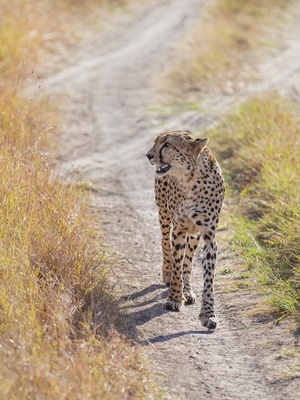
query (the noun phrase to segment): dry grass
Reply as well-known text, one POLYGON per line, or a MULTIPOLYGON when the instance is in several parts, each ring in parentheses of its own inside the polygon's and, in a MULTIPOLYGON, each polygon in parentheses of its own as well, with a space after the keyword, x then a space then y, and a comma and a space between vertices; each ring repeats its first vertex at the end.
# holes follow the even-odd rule
MULTIPOLYGON (((18 84, 22 86, 20 68, 27 74, 45 52, 39 49, 44 45, 50 30, 52 35, 51 41, 54 45, 62 30, 54 22, 64 23, 65 43, 73 41, 73 32, 69 32, 68 20, 78 18, 78 13, 70 17, 70 11, 81 5, 63 1, 48 2, 17 0, 8 3, 1 0, 0 33, 0 151, 1 184, 0 235, 0 399, 100 399, 143 399, 160 397, 150 380, 142 359, 137 350, 116 332, 119 322, 118 305, 107 279, 107 272, 111 265, 110 257, 100 240, 87 211, 87 194, 77 186, 65 185, 55 178, 47 133, 49 129, 49 111, 42 102, 22 100, 18 97, 18 84), (97 327, 95 323, 95 312, 97 312, 97 327)), ((81 15, 96 4, 92 0, 84 3, 81 15)))
POLYGON ((4 399, 51 398, 93 399, 97 398, 108 399, 146 398, 146 393, 152 391, 146 372, 136 350, 116 333, 118 314, 117 304, 107 282, 106 276, 110 261, 97 236, 85 209, 86 194, 80 193, 77 187, 63 185, 53 177, 50 159, 44 155, 43 136, 39 122, 35 117, 36 109, 13 99, 10 104, 7 97, 1 103, 0 127, 1 137, 0 165, 1 169, 0 248, 1 267, 0 274, 0 353, 2 362, 0 368, 0 398, 4 399), (95 311, 102 317, 97 319, 98 326, 93 325, 95 311))
POLYGON ((256 64, 263 50, 275 47, 279 28, 287 17, 284 11, 292 1, 276 0, 255 0, 244 2, 237 0, 218 0, 202 11, 200 22, 195 24, 188 35, 187 39, 179 46, 179 50, 171 64, 171 67, 167 69, 159 92, 168 94, 173 103, 177 97, 178 101, 192 96, 198 99, 208 93, 222 93, 229 94, 242 89, 250 82, 257 77, 256 64))

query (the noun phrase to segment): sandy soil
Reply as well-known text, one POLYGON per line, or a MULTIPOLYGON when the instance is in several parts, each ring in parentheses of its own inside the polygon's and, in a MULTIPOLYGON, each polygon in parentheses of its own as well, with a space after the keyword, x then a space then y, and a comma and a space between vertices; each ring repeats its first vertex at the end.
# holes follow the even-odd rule
MULTIPOLYGON (((207 126, 239 99, 236 95, 208 98, 205 112, 188 111, 170 118, 163 117, 150 110, 153 103, 153 87, 160 72, 172 59, 174 47, 184 36, 198 14, 206 4, 205 0, 165 0, 146 4, 131 16, 120 17, 106 37, 93 38, 60 72, 46 80, 46 88, 52 98, 61 99, 66 116, 64 130, 61 139, 61 171, 70 173, 79 173, 83 180, 93 184, 93 211, 100 220, 106 242, 119 256, 118 267, 114 273, 120 288, 128 321, 130 337, 141 345, 154 371, 158 383, 166 393, 165 399, 245 399, 296 400, 300 394, 299 357, 284 357, 282 351, 299 349, 299 335, 285 322, 278 325, 267 315, 255 316, 254 310, 260 300, 259 296, 242 289, 228 290, 231 276, 222 272, 234 268, 237 261, 225 246, 226 229, 219 232, 219 259, 216 286, 216 310, 220 323, 217 331, 210 332, 201 327, 198 317, 202 284, 200 268, 195 268, 194 287, 198 297, 196 304, 187 307, 180 313, 165 312, 160 305, 168 290, 161 283, 160 271, 161 267, 160 237, 157 212, 154 202, 153 187, 154 171, 145 156, 156 134, 166 128, 188 129, 192 131, 207 126)), ((300 88, 299 30, 295 29, 280 49, 261 65, 262 80, 239 97, 244 98, 257 91, 276 86, 282 87, 298 101, 300 88)))

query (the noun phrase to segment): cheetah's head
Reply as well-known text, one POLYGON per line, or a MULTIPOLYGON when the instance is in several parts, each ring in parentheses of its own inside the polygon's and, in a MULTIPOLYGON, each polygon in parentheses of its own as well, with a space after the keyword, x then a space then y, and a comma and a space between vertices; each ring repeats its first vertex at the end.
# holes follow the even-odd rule
POLYGON ((199 156, 202 151, 208 142, 208 138, 201 138, 197 139, 188 131, 166 131, 159 134, 155 139, 153 147, 148 152, 146 155, 152 165, 156 165, 156 175, 163 176, 170 174, 177 176, 188 173, 190 171, 194 170, 199 156))

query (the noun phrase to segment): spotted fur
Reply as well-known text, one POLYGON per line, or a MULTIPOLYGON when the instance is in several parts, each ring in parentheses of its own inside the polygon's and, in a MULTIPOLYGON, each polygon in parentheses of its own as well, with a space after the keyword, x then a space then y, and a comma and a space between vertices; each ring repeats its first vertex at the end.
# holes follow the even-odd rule
POLYGON ((225 189, 223 176, 220 167, 212 153, 206 146, 208 138, 196 138, 188 131, 166 131, 159 134, 155 139, 154 144, 147 154, 150 163, 156 166, 155 189, 155 197, 159 212, 159 218, 162 237, 163 264, 162 271, 163 282, 170 287, 168 297, 164 306, 168 310, 180 311, 184 304, 193 304, 196 299, 192 286, 192 268, 193 258, 201 237, 204 243, 202 261, 204 284, 200 317, 201 323, 209 329, 215 329, 217 324, 214 309, 214 280, 217 252, 217 246, 215 238, 219 217, 224 197, 225 189))

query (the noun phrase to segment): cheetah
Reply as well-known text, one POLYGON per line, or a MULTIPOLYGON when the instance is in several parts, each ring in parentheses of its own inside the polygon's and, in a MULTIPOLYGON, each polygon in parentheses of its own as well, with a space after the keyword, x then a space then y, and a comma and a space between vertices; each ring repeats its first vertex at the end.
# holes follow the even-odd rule
POLYGON ((192 264, 194 254, 198 247, 201 236, 204 241, 202 263, 204 284, 201 308, 199 317, 202 325, 210 330, 216 329, 217 321, 214 310, 214 279, 217 251, 217 246, 215 238, 219 217, 225 194, 225 186, 221 168, 207 145, 209 138, 195 138, 190 131, 172 130, 174 131, 165 131, 156 136, 153 146, 146 155, 152 165, 156 165, 155 188, 155 201, 159 211, 159 218, 162 237, 162 251, 163 255, 162 278, 164 283, 169 286, 168 297, 164 305, 165 310, 180 311, 184 304, 195 304, 196 296, 192 287, 192 264))

